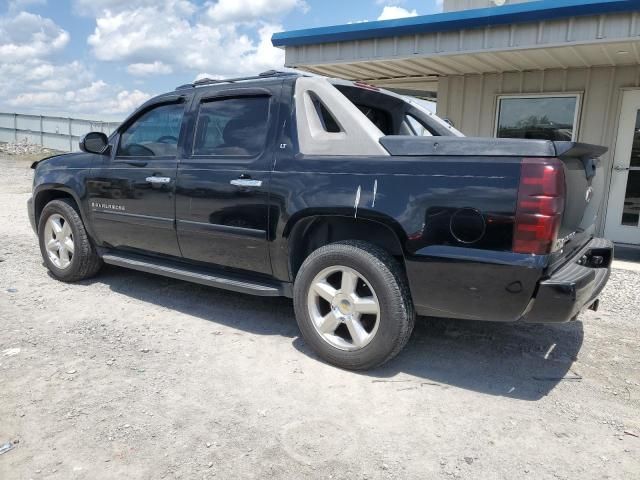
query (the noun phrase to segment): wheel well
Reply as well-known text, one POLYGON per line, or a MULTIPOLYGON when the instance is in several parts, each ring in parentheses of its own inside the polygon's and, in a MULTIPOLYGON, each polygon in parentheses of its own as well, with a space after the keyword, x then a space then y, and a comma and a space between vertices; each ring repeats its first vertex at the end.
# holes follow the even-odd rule
POLYGON ((290 271, 292 279, 296 276, 299 269, 306 258, 315 250, 330 243, 347 240, 362 240, 380 247, 399 260, 400 264, 404 266, 402 246, 398 237, 392 229, 381 223, 370 220, 345 217, 317 216, 300 220, 293 228, 289 239, 290 271))
POLYGON ((34 203, 35 215, 35 220, 37 226, 40 219, 41 212, 47 204, 53 200, 60 199, 70 199, 77 211, 77 206, 75 200, 72 195, 66 192, 58 190, 47 190, 39 193, 35 199, 34 203))

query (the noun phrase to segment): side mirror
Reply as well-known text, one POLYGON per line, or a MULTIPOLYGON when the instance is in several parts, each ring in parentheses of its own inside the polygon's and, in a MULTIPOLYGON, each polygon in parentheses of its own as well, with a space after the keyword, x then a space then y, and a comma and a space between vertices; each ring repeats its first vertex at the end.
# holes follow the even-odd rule
POLYGON ((443 118, 443 121, 450 125, 451 127, 455 127, 454 122, 448 118, 443 118))
POLYGON ((101 154, 106 154, 108 151, 108 139, 107 135, 101 132, 90 132, 85 135, 80 141, 79 145, 81 150, 88 153, 101 154))

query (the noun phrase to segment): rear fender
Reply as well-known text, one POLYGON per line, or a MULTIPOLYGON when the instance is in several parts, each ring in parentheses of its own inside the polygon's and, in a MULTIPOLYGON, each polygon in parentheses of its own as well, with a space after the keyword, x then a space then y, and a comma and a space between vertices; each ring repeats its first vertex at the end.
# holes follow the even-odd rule
POLYGON ((383 248, 391 254, 404 260, 405 252, 403 247, 406 239, 406 235, 398 224, 391 219, 380 215, 376 212, 367 211, 359 212, 357 217, 333 209, 331 213, 312 210, 300 212, 290 219, 285 228, 283 235, 286 241, 287 251, 286 255, 289 280, 293 279, 299 267, 309 253, 327 243, 344 240, 361 240, 368 241, 383 248))
POLYGON ((283 237, 289 238, 291 233, 301 220, 324 217, 340 217, 374 222, 391 230, 397 237, 401 245, 406 241, 407 237, 406 233, 400 224, 395 220, 387 215, 374 210, 363 208, 359 208, 356 216, 352 207, 346 208, 314 208, 302 210, 291 216, 283 230, 283 237))

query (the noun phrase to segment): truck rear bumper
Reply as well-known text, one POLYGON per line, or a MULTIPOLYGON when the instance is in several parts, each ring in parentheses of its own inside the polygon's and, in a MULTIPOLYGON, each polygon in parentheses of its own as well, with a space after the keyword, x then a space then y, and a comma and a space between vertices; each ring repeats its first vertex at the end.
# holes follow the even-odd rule
POLYGON ((556 271, 547 279, 540 282, 536 294, 522 320, 528 323, 560 323, 572 320, 584 309, 592 306, 597 307, 597 298, 606 284, 610 274, 613 257, 613 243, 603 238, 594 238, 563 266, 556 271))

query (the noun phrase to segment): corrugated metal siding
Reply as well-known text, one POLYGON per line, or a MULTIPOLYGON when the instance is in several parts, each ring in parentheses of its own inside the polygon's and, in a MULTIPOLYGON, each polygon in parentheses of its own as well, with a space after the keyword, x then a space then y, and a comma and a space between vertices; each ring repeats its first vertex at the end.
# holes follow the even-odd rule
POLYGON ((563 20, 491 26, 480 28, 405 36, 318 44, 286 47, 285 65, 321 72, 325 69, 334 69, 333 74, 351 66, 353 77, 376 78, 387 78, 397 76, 388 69, 383 69, 382 75, 375 72, 376 63, 382 61, 391 62, 403 75, 412 74, 405 69, 412 66, 422 75, 435 74, 442 75, 535 69, 611 65, 621 65, 640 62, 640 49, 638 45, 640 34, 640 12, 629 12, 594 16, 572 17, 563 20), (624 56, 616 53, 622 49, 629 50, 624 56))
POLYGON ((52 116, 43 116, 0 112, 0 142, 24 142, 62 151, 77 151, 80 138, 85 134, 92 131, 99 131, 110 134, 120 125, 116 122, 107 122, 52 116))
MULTIPOLYGON (((463 10, 480 8, 493 7, 497 5, 492 0, 444 0, 443 7, 444 12, 458 11, 463 10)), ((534 0, 506 0, 505 5, 521 3, 533 1, 534 0)))
MULTIPOLYGON (((456 76, 441 78, 438 93, 437 113, 442 117, 450 118, 457 128, 469 136, 493 137, 495 132, 497 97, 503 94, 582 93, 582 102, 578 130, 578 141, 608 146, 609 151, 603 158, 607 175, 606 184, 608 185, 612 167, 611 162, 615 145, 620 108, 621 93, 624 88, 640 88, 640 66, 628 66, 536 71, 456 76)), ((600 215, 602 229, 604 215, 600 215)))

